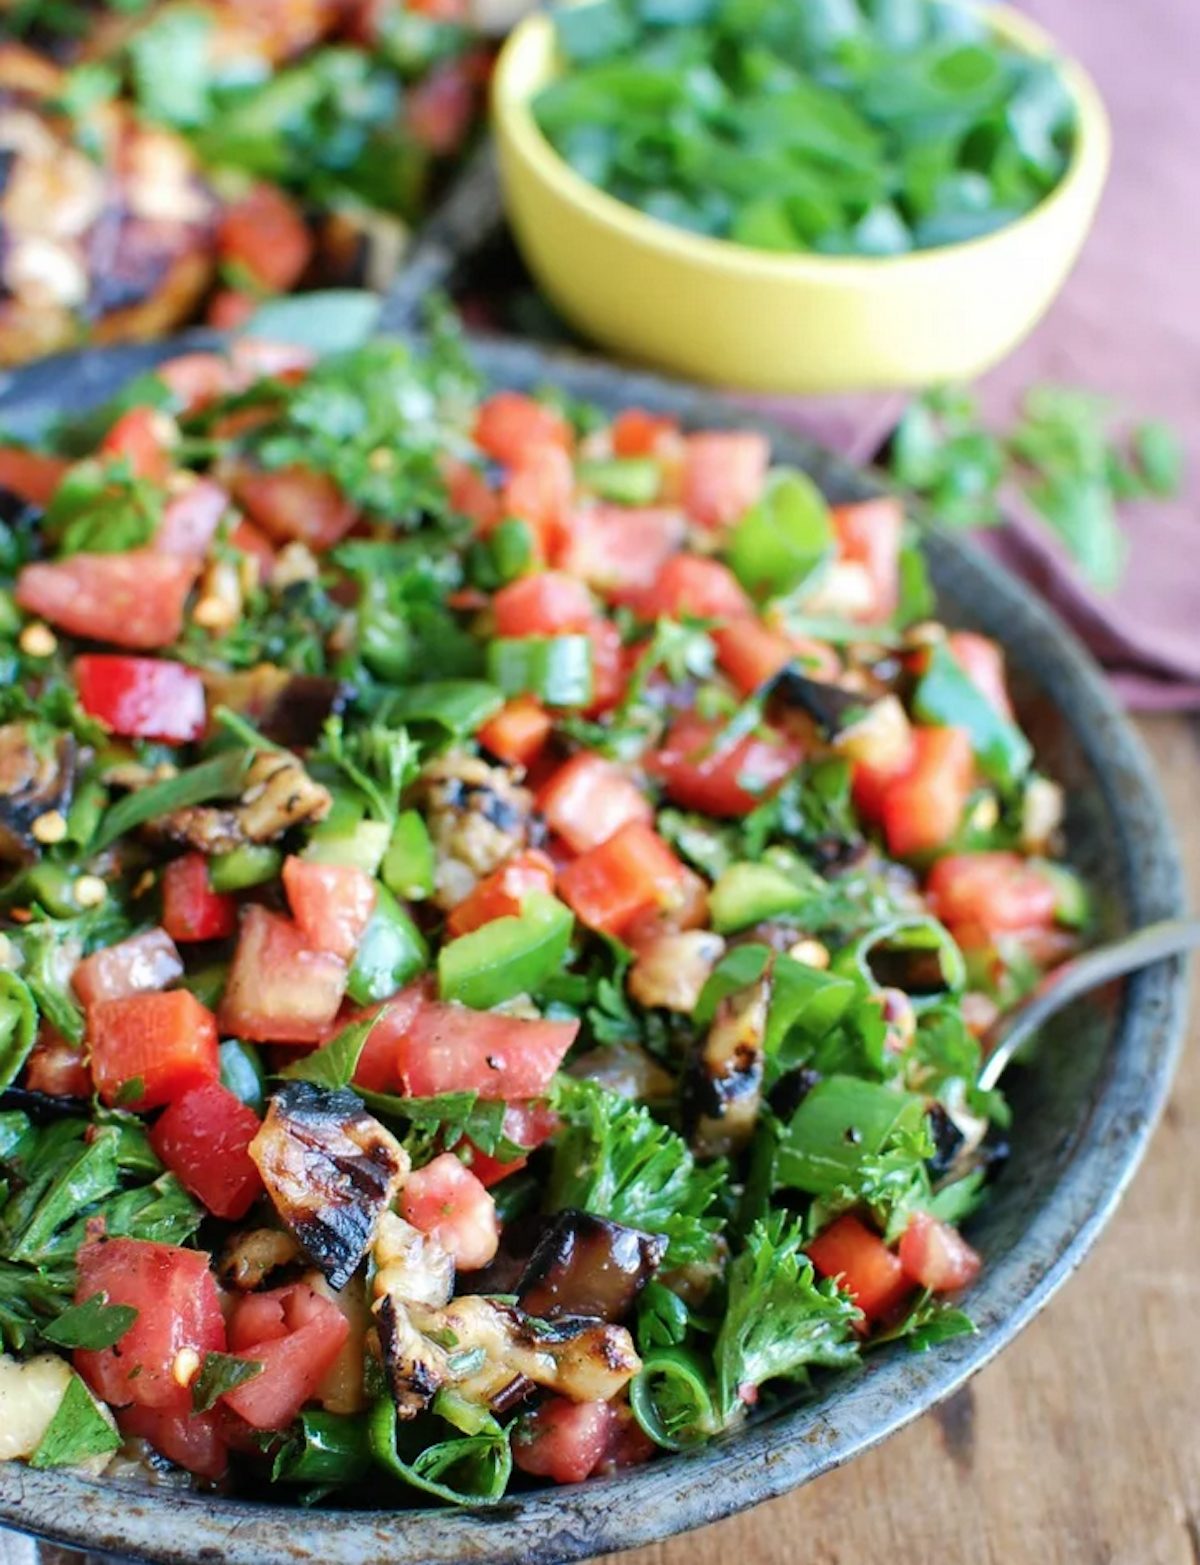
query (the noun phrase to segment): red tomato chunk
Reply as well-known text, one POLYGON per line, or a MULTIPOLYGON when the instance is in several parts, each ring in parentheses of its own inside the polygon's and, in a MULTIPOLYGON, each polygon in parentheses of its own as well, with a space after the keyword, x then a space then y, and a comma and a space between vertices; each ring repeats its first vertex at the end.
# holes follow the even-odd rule
POLYGON ((802 751, 796 742, 773 735, 769 738, 748 734, 731 745, 721 743, 721 725, 689 713, 675 721, 652 762, 652 771, 662 780, 671 799, 687 809, 698 810, 721 818, 745 815, 762 803, 799 763, 802 751))
POLYGON ((184 604, 200 569, 197 561, 159 553, 151 549, 137 549, 119 554, 79 554, 55 563, 37 563, 25 566, 17 579, 16 600, 23 609, 76 636, 138 650, 156 650, 176 641, 182 632, 184 604))
POLYGON ((101 1001, 124 998, 133 994, 163 990, 183 976, 184 969, 182 959, 168 932, 161 928, 155 928, 94 953, 79 963, 72 975, 72 985, 82 1004, 88 1008, 101 1001))
POLYGON ((238 942, 220 1009, 221 1027, 226 1032, 251 1041, 304 1044, 323 1042, 341 1004, 347 981, 346 963, 330 953, 313 949, 293 921, 253 904, 244 910, 238 942))
POLYGON ((476 1174, 451 1152, 446 1152, 411 1174, 402 1192, 401 1213, 405 1220, 437 1241, 453 1258, 459 1271, 479 1270, 495 1258, 499 1242, 499 1229, 494 1201, 476 1174))
POLYGON ((641 914, 674 907, 688 894, 693 877, 668 846, 647 824, 634 821, 563 869, 559 877, 559 891, 585 925, 621 937, 641 914))
POLYGON ((771 449, 765 436, 752 432, 714 431, 687 436, 683 479, 683 503, 691 518, 701 527, 718 528, 737 522, 759 498, 765 483, 771 449))
POLYGON ((232 895, 217 893, 210 887, 208 859, 200 853, 189 853, 165 866, 162 878, 163 920, 165 927, 174 940, 183 943, 220 939, 232 934, 237 926, 237 901, 232 895))
POLYGON ((346 961, 353 957, 373 912, 376 900, 376 889, 372 878, 356 866, 313 863, 291 855, 284 863, 282 878, 292 913, 304 941, 315 950, 329 953, 346 961))
POLYGON ((538 807, 550 827, 573 851, 581 853, 598 846, 630 822, 653 823, 654 811, 650 801, 620 766, 599 756, 584 753, 574 757, 556 772, 538 795, 538 807))
POLYGON ((247 1150, 261 1125, 257 1115, 217 1081, 194 1087, 167 1107, 152 1129, 150 1140, 161 1161, 210 1212, 220 1218, 237 1219, 244 1216, 262 1189, 261 1177, 247 1150))
POLYGON ((164 993, 146 993, 98 1002, 87 1009, 87 1036, 96 1086, 102 1100, 109 1106, 119 1104, 139 1112, 168 1104, 193 1087, 219 1078, 217 1026, 214 1016, 187 990, 164 993))
POLYGON ((302 1282, 272 1292, 245 1296, 237 1304, 228 1329, 230 1350, 242 1358, 263 1364, 262 1372, 222 1397, 223 1403, 256 1429, 285 1429, 313 1397, 337 1358, 349 1334, 349 1323, 339 1308, 302 1282))
POLYGON ((823 1276, 836 1278, 870 1322, 876 1321, 896 1308, 911 1290, 911 1284, 898 1257, 889 1250, 882 1240, 852 1214, 838 1219, 807 1245, 807 1252, 815 1267, 823 1276))
POLYGON ((955 1291, 968 1286, 979 1273, 982 1263, 978 1254, 953 1227, 928 1214, 919 1212, 913 1214, 899 1244, 899 1260, 906 1274, 913 1282, 936 1293, 955 1291))

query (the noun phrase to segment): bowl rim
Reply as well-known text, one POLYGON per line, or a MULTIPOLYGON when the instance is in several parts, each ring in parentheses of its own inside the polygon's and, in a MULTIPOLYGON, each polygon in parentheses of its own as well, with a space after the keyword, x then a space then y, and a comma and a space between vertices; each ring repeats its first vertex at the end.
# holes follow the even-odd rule
MULTIPOLYGON (((1011 1248, 991 1261, 968 1301, 980 1331, 920 1357, 886 1350, 841 1380, 828 1399, 780 1411, 704 1448, 605 1479, 517 1496, 485 1511, 321 1512, 125 1486, 0 1463, 0 1522, 71 1546, 170 1565, 359 1565, 364 1558, 399 1565, 551 1565, 661 1540, 775 1497, 867 1450, 947 1397, 1008 1344, 1078 1267, 1130 1182, 1164 1105, 1182 1045, 1188 993, 1186 971, 1175 961, 1129 979, 1104 1066, 1071 1141, 1061 1174, 1011 1248)), ((1138 738, 1087 652, 1030 591, 966 540, 932 528, 930 562, 938 576, 968 590, 977 622, 1014 648, 1072 730, 1104 803, 1120 864, 1121 905, 1131 925, 1180 914, 1185 902, 1183 870, 1152 766, 1138 738)), ((635 403, 713 427, 754 427, 769 435, 779 459, 804 464, 822 486, 851 497, 880 492, 874 479, 731 400, 660 378, 518 343, 472 338, 471 353, 489 381, 528 388, 557 379, 574 395, 635 403)), ((22 403, 49 411, 100 402, 127 378, 180 351, 220 341, 209 332, 169 342, 50 360, 0 380, 0 414, 22 403)))
POLYGON ((788 280, 851 285, 869 280, 907 282, 930 281, 928 274, 973 258, 989 248, 1004 245, 1049 220, 1091 184, 1103 184, 1111 159, 1112 132, 1108 114, 1096 83, 1076 57, 1062 53, 1048 31, 1006 3, 985 4, 978 0, 939 0, 942 4, 981 17, 1001 36, 1029 54, 1054 59, 1076 105, 1078 127, 1070 160, 1058 184, 1030 211, 990 233, 951 244, 885 257, 827 256, 804 252, 789 254, 756 249, 725 238, 699 235, 641 212, 583 178, 557 152, 538 126, 530 107, 533 93, 550 79, 547 74, 533 86, 518 81, 531 54, 553 58, 553 20, 544 10, 526 17, 509 36, 498 56, 491 83, 491 123, 503 150, 507 147, 558 199, 631 244, 702 269, 736 274, 748 281, 788 280))

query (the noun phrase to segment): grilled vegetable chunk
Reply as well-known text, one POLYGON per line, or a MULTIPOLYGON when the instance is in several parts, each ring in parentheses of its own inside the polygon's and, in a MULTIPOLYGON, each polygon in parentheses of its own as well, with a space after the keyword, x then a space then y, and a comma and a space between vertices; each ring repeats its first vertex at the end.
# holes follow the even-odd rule
POLYGON ((769 980, 763 979, 722 1000, 708 1033, 692 1061, 686 1085, 687 1105, 694 1124, 694 1139, 697 1149, 707 1156, 727 1155, 743 1148, 753 1136, 760 1105, 764 1065, 763 1046, 770 995, 769 980))
POLYGON ((318 744, 327 718, 343 711, 352 691, 348 683, 327 676, 295 673, 270 663, 262 663, 250 670, 233 672, 206 671, 203 676, 210 710, 222 705, 248 718, 269 741, 289 749, 304 749, 318 744))
POLYGON ((332 802, 328 790, 312 780, 294 755, 263 751, 257 754, 247 773, 240 801, 232 805, 199 805, 184 807, 152 824, 154 833, 207 854, 226 853, 248 843, 271 843, 295 825, 320 821, 328 814, 332 802))
POLYGON ((51 739, 41 737, 29 724, 11 723, 0 726, 0 860, 21 863, 35 858, 38 849, 33 827, 39 817, 53 811, 65 814, 71 800, 76 764, 76 745, 72 736, 65 733, 51 739))
POLYGON ((567 1316, 592 1317, 615 1324, 627 1318, 641 1290, 651 1280, 665 1253, 667 1240, 582 1211, 568 1209, 557 1215, 538 1243, 518 1289, 518 1302, 527 1313, 549 1319, 567 1316))
POLYGON ((448 911, 468 896, 479 879, 492 872, 523 848, 534 843, 533 794, 516 782, 516 774, 509 768, 491 765, 459 752, 449 752, 426 767, 420 780, 421 794, 437 858, 434 900, 448 911))
POLYGON ((287 1084, 272 1097, 265 1121, 249 1150, 282 1221, 334 1288, 344 1287, 365 1256, 381 1219, 410 1170, 408 1156, 388 1131, 366 1112, 358 1098, 347 1090, 329 1091, 306 1081, 287 1084))

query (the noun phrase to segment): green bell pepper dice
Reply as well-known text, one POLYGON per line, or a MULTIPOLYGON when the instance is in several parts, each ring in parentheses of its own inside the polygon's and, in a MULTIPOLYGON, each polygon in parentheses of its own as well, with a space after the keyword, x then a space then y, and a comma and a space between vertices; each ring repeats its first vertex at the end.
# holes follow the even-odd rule
POLYGON ((491 680, 509 697, 526 694, 535 696, 549 706, 559 708, 588 707, 593 697, 592 643, 585 634, 569 634, 550 637, 535 636, 494 639, 488 647, 488 673, 491 680))
POLYGON ((377 898, 374 911, 362 938, 347 984, 347 994, 356 1004, 367 1004, 389 997, 428 966, 429 950, 423 935, 404 908, 384 885, 376 884, 377 898))
POLYGON ((533 994, 560 968, 572 935, 574 920, 571 911, 554 897, 533 892, 526 897, 519 915, 499 918, 443 946, 438 957, 439 990, 442 999, 458 1000, 476 1009, 488 1009, 519 994, 533 994))
POLYGON ((405 900, 421 900, 431 895, 434 888, 435 859, 429 832, 421 815, 416 810, 406 810, 398 816, 380 871, 381 878, 389 890, 405 900))

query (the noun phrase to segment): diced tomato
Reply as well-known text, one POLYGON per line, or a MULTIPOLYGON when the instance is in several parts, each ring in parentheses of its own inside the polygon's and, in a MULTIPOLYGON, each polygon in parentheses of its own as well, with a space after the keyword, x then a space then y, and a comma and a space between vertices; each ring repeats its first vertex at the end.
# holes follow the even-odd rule
POLYGON ((837 1278, 869 1321, 878 1320, 899 1305, 912 1288, 898 1257, 889 1250, 882 1240, 854 1215, 848 1214, 837 1219, 805 1247, 814 1266, 823 1276, 837 1278))
POLYGON ((183 943, 221 939, 233 933, 237 926, 237 902, 235 896, 215 892, 210 883, 207 857, 197 852, 189 852, 169 863, 164 869, 161 883, 164 927, 174 940, 183 943))
POLYGON ((241 520, 230 534, 230 544, 256 566, 259 581, 264 582, 269 580, 275 564, 276 554, 274 546, 261 530, 248 521, 241 520))
POLYGON ((833 507, 832 518, 839 540, 842 559, 864 566, 874 593, 870 611, 861 616, 865 622, 873 623, 888 619, 895 611, 898 603, 900 546, 904 520, 903 506, 895 497, 885 496, 870 500, 833 507))
POLYGON ((937 917, 950 926, 976 925, 990 936, 1054 924, 1058 894, 1047 876, 1016 854, 1002 851, 951 855, 937 861, 930 873, 926 892, 928 904, 937 917))
POLYGON ((770 628, 759 620, 747 617, 738 619, 716 631, 714 636, 718 663, 741 693, 750 694, 776 675, 789 663, 795 662, 814 679, 833 680, 840 672, 840 664, 835 652, 823 643, 806 638, 787 636, 770 628))
POLYGON ((699 526, 711 528, 724 527, 738 521, 762 494, 770 459, 770 446, 765 436, 751 432, 714 431, 687 436, 683 477, 683 507, 699 526))
POLYGON ((911 1217, 899 1245, 899 1260, 908 1278, 913 1282, 936 1293, 954 1291, 968 1286, 979 1273, 982 1263, 978 1254, 952 1226, 926 1213, 916 1212, 911 1217))
POLYGON ((292 855, 285 860, 282 877, 292 915, 305 942, 315 950, 329 952, 349 962, 355 954, 375 907, 376 889, 373 879, 358 866, 314 863, 292 855))
MULTIPOLYGON (((561 1124, 560 1118, 544 1101, 510 1103, 506 1107, 503 1123, 504 1136, 516 1145, 532 1151, 556 1133, 561 1124)), ((528 1159, 524 1156, 505 1162, 481 1151, 467 1139, 455 1145, 454 1151, 485 1188, 490 1188, 524 1167, 528 1159)))
POLYGON ((509 467, 517 466, 532 450, 554 445, 566 453, 573 444, 570 426, 556 410, 523 394, 513 391, 501 391, 486 400, 479 409, 473 431, 476 444, 493 459, 509 467))
POLYGON ((532 1411, 521 1416, 512 1443, 514 1461, 520 1471, 562 1484, 582 1482, 593 1472, 606 1456, 617 1416, 615 1406, 605 1401, 577 1402, 555 1395, 547 1398, 532 1411))
POLYGON ((255 1042, 314 1043, 323 1041, 342 1003, 348 975, 345 962, 328 952, 313 949, 293 921, 254 904, 245 909, 236 950, 220 1008, 222 1031, 255 1042))
POLYGON ((180 431, 174 419, 162 410, 140 405, 125 412, 115 422, 104 437, 98 449, 101 457, 111 457, 126 462, 135 477, 157 483, 164 483, 173 468, 172 453, 180 438, 180 431))
POLYGON ((230 497, 221 486, 206 478, 200 478, 167 499, 162 521, 153 540, 153 548, 160 553, 199 558, 206 556, 221 521, 230 505, 230 497))
POLYGON ((475 85, 460 63, 452 61, 436 68, 408 89, 404 98, 404 120, 407 129, 419 146, 436 156, 447 156, 457 151, 465 140, 474 119, 477 91, 475 85))
POLYGON ((221 354, 197 351, 176 356, 157 366, 153 374, 166 384, 181 413, 194 413, 227 395, 233 388, 233 377, 229 361, 221 354))
POLYGON ((860 816, 869 823, 876 824, 882 821, 884 800, 891 785, 905 777, 912 771, 917 753, 915 737, 910 732, 908 745, 884 765, 863 759, 856 760, 853 765, 852 786, 854 804, 860 816))
POLYGON ((241 334, 228 346, 235 390, 245 390, 267 378, 291 384, 302 381, 319 357, 313 348, 297 343, 241 334))
POLYGON ((975 778, 971 742, 965 731, 954 728, 916 728, 913 733, 914 755, 912 766, 903 776, 887 785, 882 804, 882 822, 889 852, 896 857, 909 857, 943 848, 958 828, 975 778))
POLYGON ((664 841, 644 822, 632 821, 599 846, 595 847, 561 870, 558 879, 560 893, 587 927, 621 937, 640 914, 673 907, 683 896, 692 876, 664 841))
POLYGON ((197 1413, 189 1408, 148 1408, 135 1405, 118 1412, 118 1425, 127 1438, 145 1440, 159 1453, 188 1472, 213 1480, 221 1479, 228 1466, 227 1450, 216 1411, 197 1413))
POLYGON ((23 1074, 23 1084, 29 1091, 54 1096, 89 1098, 93 1091, 92 1076, 85 1059, 82 1046, 70 1043, 43 1021, 35 1047, 26 1062, 23 1074))
POLYGON ((218 252, 223 262, 232 263, 249 274, 256 285, 269 292, 288 292, 297 285, 311 261, 314 247, 312 237, 297 206, 277 185, 264 182, 256 185, 242 198, 226 206, 220 217, 217 234, 218 252))
POLYGON ((305 1404, 313 1399, 321 1383, 337 1359, 350 1331, 349 1323, 342 1311, 303 1282, 267 1293, 246 1295, 236 1305, 229 1327, 230 1350, 239 1356, 263 1365, 262 1372, 224 1395, 221 1401, 256 1429, 283 1429, 291 1424, 305 1404))
POLYGON ((576 852, 581 853, 598 846, 631 821, 652 822, 654 817, 653 805, 640 788, 618 764, 594 754, 581 753, 564 764, 537 795, 537 806, 552 830, 576 852))
POLYGON ((219 289, 211 296, 205 312, 206 323, 219 332, 234 332, 245 326, 259 308, 260 300, 253 294, 244 290, 228 289, 219 289))
POLYGON ((679 549, 684 540, 686 525, 681 511, 666 507, 631 507, 599 504, 574 509, 569 519, 565 544, 556 559, 557 565, 605 593, 625 593, 651 589, 666 561, 679 549))
POLYGON ((511 471, 502 488, 498 512, 500 516, 513 516, 525 521, 535 535, 538 557, 543 560, 555 559, 566 537, 566 527, 574 490, 574 471, 569 455, 557 445, 543 445, 531 448, 511 471))
POLYGON ((297 465, 270 471, 239 465, 228 475, 234 497, 256 524, 277 541, 299 540, 318 552, 328 549, 340 541, 355 523, 357 516, 355 509, 328 476, 297 465))
POLYGON ((500 637, 552 636, 582 629, 595 618, 595 606, 586 586, 574 577, 559 571, 546 570, 525 576, 501 589, 491 601, 496 635, 500 637))
POLYGON ((747 735, 728 746, 720 743, 721 724, 690 713, 677 718, 651 762, 651 772, 662 780, 671 799, 683 807, 719 817, 738 817, 759 806, 798 764, 802 753, 797 741, 778 736, 747 735))
POLYGON ((453 1258, 459 1271, 477 1270, 489 1264, 496 1255, 499 1241, 499 1229, 494 1201, 477 1176, 450 1151, 411 1173, 401 1195, 401 1215, 416 1228, 435 1239, 453 1258))
POLYGON ((123 998, 101 1001, 87 1008, 87 1038, 97 1090, 103 1102, 110 1107, 119 1104, 139 1112, 166 1105, 193 1087, 219 1078, 217 1026, 214 1016, 187 990, 160 993, 139 993, 123 998))
POLYGON ((613 452, 618 457, 637 457, 654 455, 663 437, 675 434, 679 425, 673 417, 654 414, 632 407, 623 411, 613 420, 610 433, 613 452))
POLYGON ((65 459, 50 456, 16 446, 0 446, 0 490, 13 494, 25 502, 40 507, 48 505, 70 465, 65 459))
POLYGON ((182 977, 184 970, 182 958, 167 931, 162 928, 155 928, 95 952, 81 961, 72 973, 72 986, 85 1009, 105 1000, 120 999, 139 993, 161 991, 182 977))
POLYGON ((80 554, 52 563, 39 562, 23 567, 17 580, 16 600, 23 609, 76 636, 138 650, 153 650, 168 646, 182 634, 184 604, 199 571, 199 562, 159 553, 151 549, 139 549, 117 554, 80 554))
POLYGON ((947 639, 947 646, 952 656, 975 686, 984 694, 995 709, 1003 716, 1011 720, 1014 714, 1007 686, 1005 655, 999 644, 984 636, 969 632, 952 632, 947 639))
POLYGON ((627 684, 631 663, 623 644, 618 626, 610 620, 596 619, 585 629, 592 646, 592 702, 584 714, 590 717, 599 716, 613 708, 623 697, 627 684))
POLYGON ((529 767, 541 753, 553 729, 553 719, 541 704, 532 696, 522 696, 511 700, 479 729, 477 736, 480 744, 493 755, 511 765, 529 767))
POLYGON ((183 664, 168 660, 112 654, 85 654, 76 660, 74 674, 80 702, 86 712, 104 724, 113 734, 179 744, 193 742, 203 734, 206 724, 205 688, 197 672, 183 664))
POLYGON ((261 1177, 247 1150, 261 1125, 257 1115, 218 1081, 195 1087, 167 1107, 150 1132, 151 1143, 160 1160, 205 1207, 218 1218, 238 1219, 244 1216, 262 1189, 261 1177))
POLYGON ((539 850, 527 850, 516 855, 491 874, 479 881, 466 899, 454 907, 447 920, 447 934, 452 938, 468 933, 498 918, 518 915, 526 897, 532 892, 553 893, 556 871, 551 860, 539 850))
POLYGON ((201 1360, 206 1353, 226 1350, 225 1324, 207 1252, 130 1238, 111 1238, 85 1244, 77 1254, 76 1303, 83 1303, 102 1292, 108 1303, 136 1308, 137 1317, 117 1344, 104 1350, 75 1350, 74 1365, 97 1396, 115 1407, 138 1406, 157 1409, 190 1410, 191 1396, 187 1378, 176 1374, 178 1355, 188 1349, 201 1360))
POLYGON ((500 520, 499 497, 480 470, 466 462, 451 458, 443 460, 443 475, 447 490, 447 496, 451 509, 470 519, 481 531, 486 532, 500 520))
POLYGON ((637 595, 633 605, 645 618, 690 616, 721 621, 749 616, 753 612, 750 600, 731 571, 719 562, 696 555, 678 554, 668 560, 647 592, 637 595))
POLYGON ((423 987, 407 990, 384 1006, 355 1075, 356 1082, 371 1089, 374 1082, 386 1082, 385 1089, 423 1097, 449 1092, 475 1092, 484 1099, 531 1099, 543 1096, 578 1031, 578 1023, 531 1020, 429 1000, 423 987))

